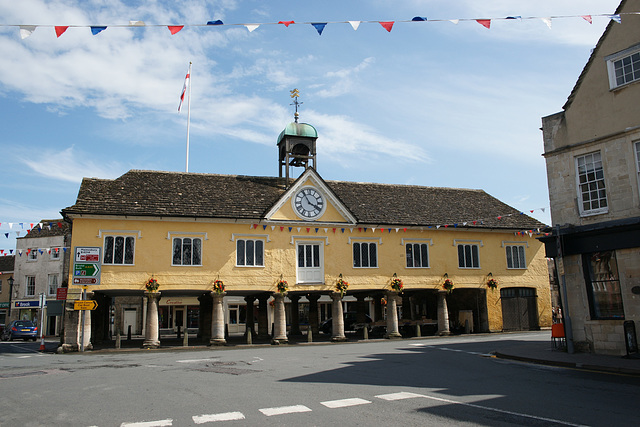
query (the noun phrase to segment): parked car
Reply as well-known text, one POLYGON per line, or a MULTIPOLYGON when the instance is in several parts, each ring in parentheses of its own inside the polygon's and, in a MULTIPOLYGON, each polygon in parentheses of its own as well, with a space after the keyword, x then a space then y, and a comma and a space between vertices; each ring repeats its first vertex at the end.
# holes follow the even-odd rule
MULTIPOLYGON (((344 331, 354 331, 359 332, 364 329, 365 324, 361 323, 357 323, 357 312, 344 312, 344 331)), ((327 334, 332 334, 332 317, 322 322, 319 328, 320 332, 327 334)), ((368 330, 371 330, 371 326, 372 320, 370 316, 365 314, 366 322, 365 321, 368 330)))
POLYGON ((27 320, 14 320, 3 330, 0 337, 3 341, 12 340, 15 338, 22 338, 26 341, 30 339, 37 341, 38 330, 37 326, 31 321, 27 320))

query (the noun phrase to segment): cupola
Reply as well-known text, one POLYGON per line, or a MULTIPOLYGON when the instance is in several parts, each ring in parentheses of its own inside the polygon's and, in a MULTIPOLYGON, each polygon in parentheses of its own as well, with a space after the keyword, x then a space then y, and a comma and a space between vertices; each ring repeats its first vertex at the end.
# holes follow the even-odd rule
POLYGON ((316 149, 317 131, 311 124, 297 122, 299 119, 298 106, 303 103, 298 102, 299 93, 297 89, 291 90, 291 96, 294 100, 293 104, 296 109, 294 117, 295 121, 288 124, 284 130, 280 133, 277 143, 279 155, 279 176, 282 177, 290 178, 290 168, 301 167, 305 170, 310 166, 317 170, 316 159, 316 149))

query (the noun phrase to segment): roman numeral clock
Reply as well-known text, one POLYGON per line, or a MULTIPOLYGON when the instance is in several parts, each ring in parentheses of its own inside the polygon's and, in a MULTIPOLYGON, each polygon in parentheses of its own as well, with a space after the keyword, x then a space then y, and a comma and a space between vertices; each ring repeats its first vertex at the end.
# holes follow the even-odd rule
POLYGON ((326 205, 324 198, 321 193, 312 187, 304 187, 297 191, 292 199, 293 208, 297 215, 303 219, 308 220, 313 220, 320 217, 324 212, 326 205))

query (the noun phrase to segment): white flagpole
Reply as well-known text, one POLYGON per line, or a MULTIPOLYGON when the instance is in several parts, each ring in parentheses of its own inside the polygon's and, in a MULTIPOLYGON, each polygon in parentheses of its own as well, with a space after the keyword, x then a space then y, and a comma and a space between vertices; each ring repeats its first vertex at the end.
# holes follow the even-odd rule
POLYGON ((190 62, 189 65, 188 75, 189 73, 188 102, 187 125, 187 129, 186 152, 186 165, 185 172, 189 172, 189 143, 190 121, 190 110, 191 92, 191 88, 192 78, 191 74, 192 62, 190 62))

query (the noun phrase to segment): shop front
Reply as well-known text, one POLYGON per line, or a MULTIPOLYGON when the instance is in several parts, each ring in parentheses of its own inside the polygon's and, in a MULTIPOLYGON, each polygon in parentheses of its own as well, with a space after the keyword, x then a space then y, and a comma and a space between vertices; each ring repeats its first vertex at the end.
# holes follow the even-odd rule
POLYGON ((163 335, 177 334, 178 332, 183 333, 186 327, 189 333, 198 333, 200 306, 197 297, 169 297, 160 299, 159 308, 159 320, 160 334, 163 335))

